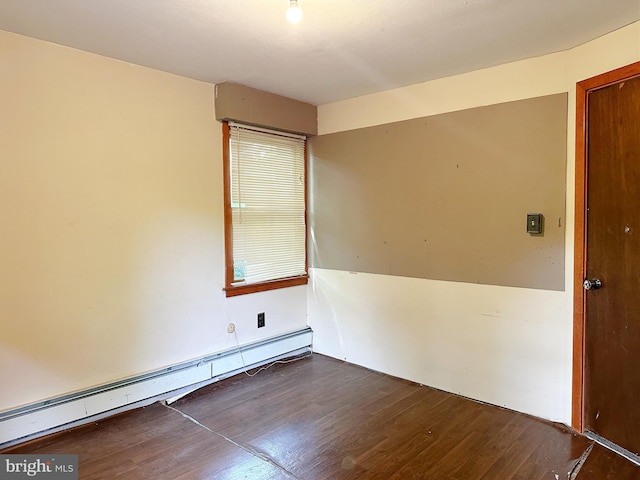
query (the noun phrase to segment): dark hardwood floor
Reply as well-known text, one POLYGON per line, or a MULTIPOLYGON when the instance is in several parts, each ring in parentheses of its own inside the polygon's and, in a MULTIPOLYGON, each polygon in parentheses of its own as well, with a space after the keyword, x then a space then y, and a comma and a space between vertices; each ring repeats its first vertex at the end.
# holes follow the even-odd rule
MULTIPOLYGON (((201 389, 169 406, 158 404, 14 447, 0 453, 73 453, 79 455, 81 479, 257 479, 350 479, 509 480, 568 479, 592 442, 564 427, 511 411, 479 403, 315 354, 311 357, 285 364, 277 364, 253 377, 239 375, 201 389)), ((577 480, 608 479, 625 480, 640 479, 640 468, 595 445, 577 475, 577 480)))
POLYGON ((596 444, 591 451, 580 471, 578 478, 580 480, 599 480, 640 479, 640 468, 617 454, 612 452, 601 446, 596 444))

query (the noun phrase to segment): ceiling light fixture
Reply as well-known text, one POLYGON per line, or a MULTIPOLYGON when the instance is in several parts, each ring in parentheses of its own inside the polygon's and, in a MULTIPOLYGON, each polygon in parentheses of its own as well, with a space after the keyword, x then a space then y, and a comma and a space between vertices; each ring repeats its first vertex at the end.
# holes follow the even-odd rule
POLYGON ((287 20, 292 24, 297 24, 301 21, 302 17, 302 10, 298 4, 298 0, 290 0, 289 7, 287 10, 286 15, 287 20))

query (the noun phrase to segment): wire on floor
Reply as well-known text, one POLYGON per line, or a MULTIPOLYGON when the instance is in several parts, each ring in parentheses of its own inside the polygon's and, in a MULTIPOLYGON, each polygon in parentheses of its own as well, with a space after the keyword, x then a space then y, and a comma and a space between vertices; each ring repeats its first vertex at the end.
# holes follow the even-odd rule
MULTIPOLYGON (((252 377, 268 369, 277 364, 284 364, 293 362, 307 358, 311 356, 314 352, 310 352, 304 355, 284 360, 277 360, 269 364, 263 366, 253 373, 249 373, 248 371, 244 371, 245 375, 252 377)), ((236 345, 238 352, 240 355, 243 368, 247 367, 246 363, 244 359, 237 334, 237 328, 233 331, 236 342, 236 345)))

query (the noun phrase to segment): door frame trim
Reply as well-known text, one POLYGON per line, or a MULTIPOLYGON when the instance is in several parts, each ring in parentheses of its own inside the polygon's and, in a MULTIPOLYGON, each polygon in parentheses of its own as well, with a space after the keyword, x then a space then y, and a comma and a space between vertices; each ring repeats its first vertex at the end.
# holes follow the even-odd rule
POLYGON ((587 154, 588 144, 587 134, 588 120, 588 97, 590 92, 640 75, 640 61, 576 83, 576 119, 575 168, 575 205, 574 228, 574 281, 573 310, 573 368, 572 391, 572 427, 579 432, 584 432, 584 382, 585 316, 586 298, 582 283, 586 275, 586 204, 588 164, 587 154))

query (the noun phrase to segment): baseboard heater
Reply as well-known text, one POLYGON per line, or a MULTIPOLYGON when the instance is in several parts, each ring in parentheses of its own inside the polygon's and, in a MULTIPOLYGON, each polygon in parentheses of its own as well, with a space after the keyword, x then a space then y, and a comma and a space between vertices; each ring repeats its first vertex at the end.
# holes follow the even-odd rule
POLYGON ((292 332, 233 348, 197 359, 99 386, 9 410, 0 413, 0 449, 34 438, 112 415, 116 413, 170 398, 247 370, 287 357, 311 351, 313 331, 309 328, 292 332))

